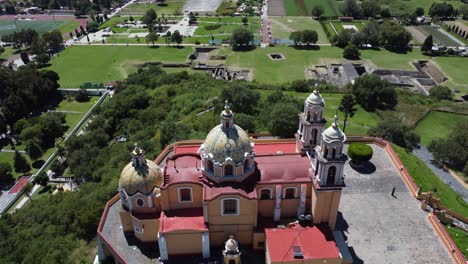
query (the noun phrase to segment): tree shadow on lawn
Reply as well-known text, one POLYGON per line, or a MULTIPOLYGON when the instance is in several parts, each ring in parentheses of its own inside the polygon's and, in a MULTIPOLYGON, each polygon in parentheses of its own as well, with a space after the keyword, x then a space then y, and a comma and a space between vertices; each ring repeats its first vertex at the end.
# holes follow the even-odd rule
POLYGON ((369 161, 358 164, 357 164, 351 160, 349 163, 350 167, 361 174, 371 174, 375 172, 376 171, 376 167, 373 163, 369 162, 369 161))
POLYGON ((290 46, 297 50, 313 50, 315 51, 320 50, 320 46, 318 45, 292 45, 294 46, 290 46))
POLYGON ((256 49, 256 46, 250 45, 252 46, 246 46, 234 47, 233 46, 232 51, 237 52, 248 52, 252 51, 256 49))

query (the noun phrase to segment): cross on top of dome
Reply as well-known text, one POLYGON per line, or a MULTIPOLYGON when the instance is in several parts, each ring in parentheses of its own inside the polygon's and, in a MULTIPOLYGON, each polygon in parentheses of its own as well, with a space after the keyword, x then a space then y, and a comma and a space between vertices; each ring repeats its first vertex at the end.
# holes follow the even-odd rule
POLYGON ((146 162, 144 154, 144 150, 142 150, 139 146, 137 142, 136 144, 135 142, 133 151, 131 152, 132 158, 132 164, 134 168, 138 169, 146 165, 146 162))

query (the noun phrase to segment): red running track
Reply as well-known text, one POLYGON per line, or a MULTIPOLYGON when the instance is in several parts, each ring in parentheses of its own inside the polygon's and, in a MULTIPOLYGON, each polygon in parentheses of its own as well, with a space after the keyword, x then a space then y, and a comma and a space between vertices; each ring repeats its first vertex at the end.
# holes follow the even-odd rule
POLYGON ((9 194, 13 194, 19 192, 21 189, 28 181, 30 177, 31 176, 22 176, 18 182, 10 189, 9 194))

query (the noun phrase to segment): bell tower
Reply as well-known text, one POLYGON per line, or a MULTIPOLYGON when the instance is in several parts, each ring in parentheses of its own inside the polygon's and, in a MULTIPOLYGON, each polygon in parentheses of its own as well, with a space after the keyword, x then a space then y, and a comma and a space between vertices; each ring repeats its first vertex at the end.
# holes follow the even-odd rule
POLYGON ((312 196, 311 211, 313 215, 313 220, 315 224, 327 222, 332 231, 335 227, 342 187, 345 187, 344 180, 344 166, 348 158, 343 152, 343 147, 346 140, 346 136, 341 130, 338 125, 338 117, 335 115, 333 124, 322 133, 320 145, 315 146, 315 171, 313 179, 314 185, 312 191, 312 196))
POLYGON ((323 99, 318 91, 314 90, 305 101, 304 106, 304 112, 299 114, 299 126, 298 130, 296 134, 296 151, 303 153, 313 150, 315 146, 320 143, 321 134, 323 131, 326 121, 323 116, 323 113, 325 104, 323 99))

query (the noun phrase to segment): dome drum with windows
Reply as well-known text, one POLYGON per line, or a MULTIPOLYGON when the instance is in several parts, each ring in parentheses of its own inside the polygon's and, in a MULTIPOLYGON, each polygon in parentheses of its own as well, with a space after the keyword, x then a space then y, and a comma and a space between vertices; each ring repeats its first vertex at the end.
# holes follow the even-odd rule
POLYGON ((226 101, 224 110, 221 114, 221 124, 217 126, 210 131, 201 147, 201 154, 203 173, 208 177, 216 182, 227 181, 241 181, 246 177, 252 174, 255 168, 254 159, 254 145, 246 132, 241 128, 234 124, 234 115, 229 106, 228 101, 226 101))
POLYGON ((119 182, 119 191, 124 191, 128 196, 132 196, 138 193, 144 195, 151 195, 154 193, 158 192, 163 180, 163 174, 160 168, 152 161, 145 159, 144 152, 136 143, 134 149, 131 153, 132 157, 132 161, 126 165, 121 174, 119 182))

